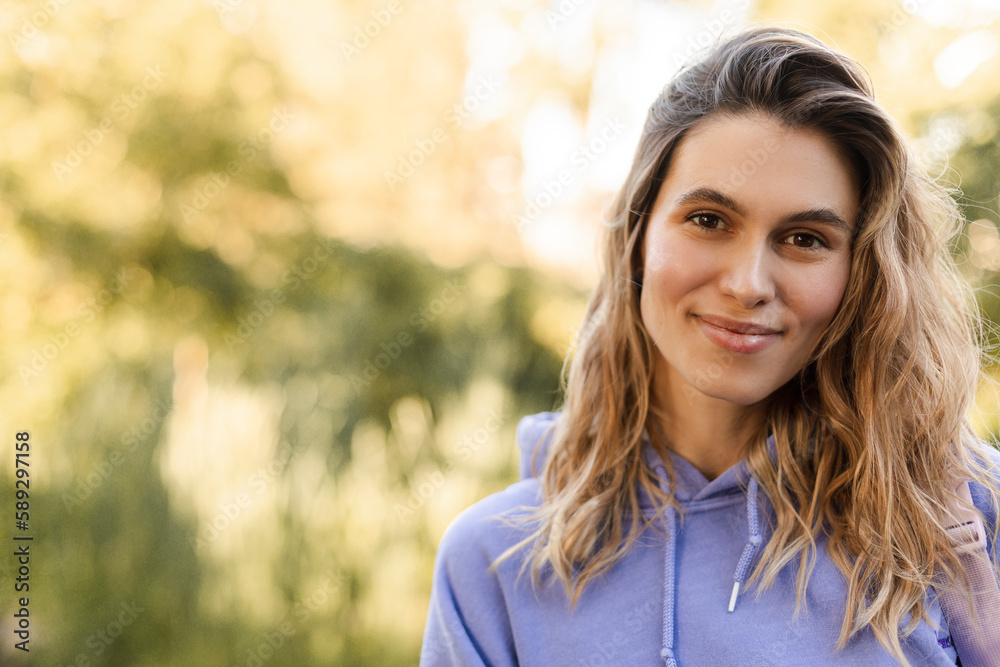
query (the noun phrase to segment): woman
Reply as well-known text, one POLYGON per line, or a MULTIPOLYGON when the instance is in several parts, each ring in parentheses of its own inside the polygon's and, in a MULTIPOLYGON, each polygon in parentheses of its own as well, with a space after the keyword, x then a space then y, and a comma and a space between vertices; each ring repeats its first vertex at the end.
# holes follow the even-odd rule
POLYGON ((954 480, 971 480, 975 501, 995 537, 997 456, 973 436, 965 417, 980 367, 974 303, 950 261, 946 243, 962 222, 953 200, 918 170, 898 128, 876 103, 861 67, 801 32, 768 28, 751 30, 722 44, 666 87, 649 112, 630 173, 614 205, 604 241, 603 273, 583 322, 584 336, 569 367, 562 412, 526 418, 518 431, 524 480, 476 504, 455 520, 439 547, 422 664, 559 665, 956 664, 956 653, 937 592, 968 595, 962 562, 947 533, 956 499, 954 480))

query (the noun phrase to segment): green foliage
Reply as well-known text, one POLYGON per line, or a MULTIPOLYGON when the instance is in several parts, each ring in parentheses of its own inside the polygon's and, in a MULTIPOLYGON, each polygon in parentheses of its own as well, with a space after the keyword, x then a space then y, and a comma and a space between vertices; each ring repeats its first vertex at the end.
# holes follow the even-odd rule
MULTIPOLYGON (((590 103, 593 68, 544 49, 514 65, 506 118, 452 126, 446 114, 463 97, 468 27, 453 6, 408 4, 364 50, 345 61, 339 48, 378 6, 335 2, 325 27, 300 4, 150 0, 144 3, 61 3, 41 27, 33 25, 42 3, 27 4, 8 25, 11 48, 0 59, 0 261, 3 379, 1 432, 32 431, 32 665, 412 665, 417 657, 437 539, 461 508, 514 479, 516 419, 559 404, 559 371, 586 295, 545 272, 495 258, 518 236, 502 236, 522 193, 503 198, 485 184, 520 151, 516 137, 533 103, 554 89, 582 110, 590 103), (448 134, 405 185, 389 189, 383 175, 436 128, 448 134), (479 432, 488 436, 473 448, 462 444, 479 432), (21 43, 25 25, 43 34, 21 43)), ((996 221, 998 147, 991 134, 963 147, 955 157, 968 203, 994 202, 986 217, 996 221)), ((12 497, 10 466, 0 469, 0 497, 12 497)), ((0 561, 6 597, 12 568, 9 555, 0 561)), ((498 16, 516 26, 522 15, 506 6, 498 16)), ((20 661, 4 640, 0 664, 20 661)), ((991 319, 1000 320, 995 300, 983 304, 991 319)), ((584 10, 559 23, 568 32, 584 10)))

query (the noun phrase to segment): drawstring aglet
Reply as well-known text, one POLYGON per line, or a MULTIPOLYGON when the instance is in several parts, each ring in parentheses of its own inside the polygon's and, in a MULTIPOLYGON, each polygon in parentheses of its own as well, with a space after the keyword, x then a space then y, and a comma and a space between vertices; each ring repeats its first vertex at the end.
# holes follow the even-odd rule
POLYGON ((737 598, 739 593, 740 583, 738 580, 734 584, 730 601, 729 603, 728 612, 733 612, 735 608, 737 598))

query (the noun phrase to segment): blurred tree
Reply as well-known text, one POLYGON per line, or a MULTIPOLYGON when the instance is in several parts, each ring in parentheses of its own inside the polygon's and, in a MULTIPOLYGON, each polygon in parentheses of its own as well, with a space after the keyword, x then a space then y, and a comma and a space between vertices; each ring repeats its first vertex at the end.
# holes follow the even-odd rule
MULTIPOLYGON (((459 509, 510 482, 516 470, 513 436, 518 416, 557 405, 559 369, 586 300, 579 279, 531 268, 513 218, 524 206, 523 125, 540 109, 562 108, 570 125, 603 121, 595 90, 634 32, 632 14, 650 7, 601 5, 568 12, 543 2, 316 3, 263 0, 104 2, 9 4, 0 22, 10 48, 0 51, 0 308, 3 432, 32 431, 32 524, 37 546, 32 595, 32 649, 38 664, 260 665, 412 665, 419 648, 436 541, 459 509)), ((970 202, 995 202, 997 156, 991 132, 973 132, 954 158, 970 202)), ((853 20, 822 9, 831 34, 847 34, 894 9, 857 3, 853 20)), ((568 210, 598 225, 601 200, 587 190, 568 210)), ((877 35, 866 29, 856 43, 875 59, 877 35)), ((10 497, 14 480, 2 469, 0 495, 10 497)), ((914 82, 899 99, 904 107, 923 86, 914 82)), ((4 643, 0 662, 21 659, 4 643)), ((980 124, 995 128, 995 105, 980 124)), ((8 596, 9 557, 5 557, 3 589, 8 596)), ((789 11, 765 2, 762 14, 789 11)))

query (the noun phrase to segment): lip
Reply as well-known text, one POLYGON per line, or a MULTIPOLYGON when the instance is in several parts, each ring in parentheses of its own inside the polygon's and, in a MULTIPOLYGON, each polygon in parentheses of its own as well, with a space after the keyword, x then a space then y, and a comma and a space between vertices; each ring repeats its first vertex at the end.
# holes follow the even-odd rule
POLYGON ((713 342, 723 348, 737 353, 750 354, 762 351, 777 341, 782 331, 752 322, 745 322, 709 315, 697 315, 700 327, 705 335, 713 342))

